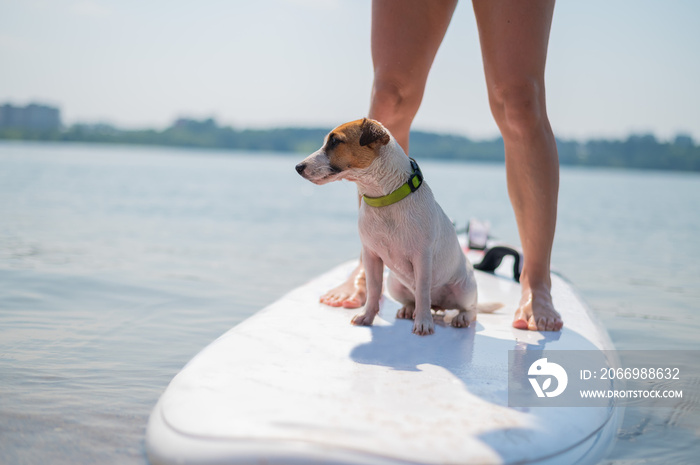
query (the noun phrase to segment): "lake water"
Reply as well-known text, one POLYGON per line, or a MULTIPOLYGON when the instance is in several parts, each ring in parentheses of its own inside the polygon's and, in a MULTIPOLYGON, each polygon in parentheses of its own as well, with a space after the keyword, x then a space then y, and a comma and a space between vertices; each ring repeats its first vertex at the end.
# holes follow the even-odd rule
MULTIPOLYGON (((317 187, 300 178, 293 170, 301 155, 204 151, 114 146, 1 143, 0 148, 0 464, 145 464, 144 435, 149 412, 175 373, 203 347, 237 323, 290 290, 343 261, 357 256, 355 187, 347 182, 317 187)), ((562 168, 560 206, 553 265, 572 281, 607 327, 618 349, 700 349, 700 174, 562 168)), ((700 445, 700 378, 690 379, 687 396, 675 409, 628 407, 617 444, 604 464, 696 464, 700 445)), ((462 227, 471 216, 489 220, 501 240, 517 244, 516 228, 506 190, 503 166, 422 161, 421 166, 443 209, 462 227)))

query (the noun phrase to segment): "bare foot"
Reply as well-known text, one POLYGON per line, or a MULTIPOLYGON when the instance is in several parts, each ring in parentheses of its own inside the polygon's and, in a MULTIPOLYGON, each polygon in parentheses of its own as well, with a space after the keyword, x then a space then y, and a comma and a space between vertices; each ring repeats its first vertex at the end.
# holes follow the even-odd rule
POLYGON ((523 286, 523 291, 520 306, 516 311, 513 326, 518 329, 537 331, 559 331, 563 326, 563 322, 559 313, 554 309, 549 289, 544 289, 534 291, 523 286))
POLYGON ((346 281, 340 285, 330 290, 320 298, 320 302, 333 307, 358 308, 364 305, 366 301, 366 282, 364 269, 362 263, 359 263, 356 269, 350 275, 346 281))

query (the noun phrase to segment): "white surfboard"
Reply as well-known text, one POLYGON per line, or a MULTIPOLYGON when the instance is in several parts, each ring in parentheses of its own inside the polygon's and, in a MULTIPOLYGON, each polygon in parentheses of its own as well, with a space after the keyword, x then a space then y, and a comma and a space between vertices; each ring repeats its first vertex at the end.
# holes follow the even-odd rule
MULTIPOLYGON (((519 285, 511 279, 477 271, 480 301, 500 301, 506 305, 493 314, 479 314, 477 322, 465 330, 438 323, 434 335, 422 337, 411 334, 412 321, 395 319, 398 303, 384 295, 380 312, 372 327, 355 327, 349 323, 356 310, 333 308, 317 303, 321 294, 345 279, 355 263, 346 263, 293 291, 224 334, 192 359, 169 385, 151 414, 145 445, 151 464, 338 464, 347 465, 448 464, 595 464, 604 457, 613 441, 621 418, 618 407, 513 409, 508 407, 508 351, 535 346, 555 350, 613 350, 608 334, 564 279, 552 275, 553 299, 566 324, 561 333, 524 331, 511 328, 513 312, 519 302, 519 285)), ((509 266, 507 259, 497 272, 509 266)))

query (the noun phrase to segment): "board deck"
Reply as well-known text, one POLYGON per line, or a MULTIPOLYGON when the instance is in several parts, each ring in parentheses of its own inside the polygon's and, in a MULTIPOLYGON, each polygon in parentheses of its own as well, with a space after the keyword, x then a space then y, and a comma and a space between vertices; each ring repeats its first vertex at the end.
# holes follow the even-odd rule
POLYGON ((422 337, 411 334, 413 322, 394 318, 399 304, 386 295, 382 298, 381 310, 372 327, 353 327, 349 320, 358 310, 332 308, 318 303, 319 295, 344 280, 355 264, 346 263, 293 291, 224 334, 192 359, 172 381, 151 414, 146 437, 147 454, 154 465, 183 463, 202 464, 251 464, 255 463, 364 465, 433 464, 597 463, 609 451, 621 418, 618 407, 513 409, 507 406, 508 350, 534 348, 552 350, 613 350, 608 334, 565 280, 553 274, 552 291, 555 307, 561 312, 566 325, 561 332, 525 332, 511 327, 512 317, 519 300, 519 284, 508 278, 476 271, 481 302, 499 301, 506 305, 493 314, 480 314, 476 323, 464 330, 449 326, 450 313, 437 320, 435 335, 422 337))

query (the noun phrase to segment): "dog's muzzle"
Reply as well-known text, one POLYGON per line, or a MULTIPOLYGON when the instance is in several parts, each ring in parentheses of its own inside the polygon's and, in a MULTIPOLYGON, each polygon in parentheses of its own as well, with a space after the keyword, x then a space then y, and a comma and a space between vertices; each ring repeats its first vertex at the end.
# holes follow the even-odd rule
POLYGON ((307 166, 305 163, 298 163, 295 168, 298 174, 303 175, 303 173, 307 166))

